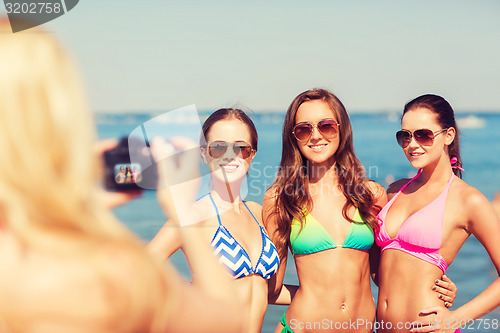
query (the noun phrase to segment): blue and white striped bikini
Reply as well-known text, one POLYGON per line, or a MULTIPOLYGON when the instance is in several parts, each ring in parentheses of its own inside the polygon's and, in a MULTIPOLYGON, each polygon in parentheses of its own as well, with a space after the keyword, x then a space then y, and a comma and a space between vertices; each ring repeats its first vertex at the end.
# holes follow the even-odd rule
POLYGON ((217 207, 210 193, 209 194, 210 199, 216 211, 219 225, 211 242, 211 245, 220 262, 225 265, 236 279, 244 277, 254 273, 262 276, 263 278, 268 279, 277 272, 279 264, 279 256, 276 248, 266 233, 264 229, 257 220, 244 201, 243 203, 259 226, 261 231, 262 241, 262 248, 260 256, 254 269, 249 256, 245 250, 222 224, 217 207))

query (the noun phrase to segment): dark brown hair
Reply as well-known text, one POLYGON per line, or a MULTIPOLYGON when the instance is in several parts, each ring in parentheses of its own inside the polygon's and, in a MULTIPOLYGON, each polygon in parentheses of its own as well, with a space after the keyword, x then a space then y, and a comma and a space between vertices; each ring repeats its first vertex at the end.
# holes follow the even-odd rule
MULTIPOLYGON (((459 145, 460 133, 456 123, 454 112, 451 106, 443 97, 437 95, 427 94, 418 97, 408 102, 404 107, 403 116, 409 111, 419 108, 423 108, 435 113, 437 121, 442 128, 448 128, 453 127, 456 132, 454 141, 448 146, 448 152, 450 159, 454 157, 458 160, 454 165, 458 167, 462 167, 462 160, 460 154, 460 149, 459 145)), ((457 177, 462 178, 462 171, 456 167, 452 169, 457 177)))
POLYGON ((278 172, 277 178, 272 186, 276 191, 276 208, 272 214, 277 214, 279 235, 276 244, 283 259, 286 254, 291 228, 291 223, 294 218, 298 219, 304 225, 304 208, 311 209, 313 204, 308 188, 309 178, 308 160, 303 156, 298 147, 297 142, 292 132, 295 125, 295 120, 298 109, 302 103, 313 100, 320 100, 325 102, 335 114, 335 118, 339 123, 340 144, 334 155, 336 163, 335 167, 340 188, 347 200, 342 211, 344 218, 351 222, 355 222, 346 214, 351 206, 358 208, 361 216, 372 229, 377 230, 378 226, 376 216, 380 208, 375 205, 374 195, 369 187, 362 164, 354 154, 352 130, 348 114, 343 104, 335 95, 325 89, 313 89, 302 93, 293 100, 286 113, 283 130, 282 145, 282 156, 278 172))
POLYGON ((206 146, 206 139, 211 128, 216 122, 223 120, 237 119, 246 124, 249 130, 251 138, 251 142, 250 143, 253 149, 257 152, 258 140, 258 136, 257 131, 253 122, 244 111, 234 108, 222 108, 217 110, 208 117, 203 124, 202 129, 202 133, 200 139, 200 146, 206 146))

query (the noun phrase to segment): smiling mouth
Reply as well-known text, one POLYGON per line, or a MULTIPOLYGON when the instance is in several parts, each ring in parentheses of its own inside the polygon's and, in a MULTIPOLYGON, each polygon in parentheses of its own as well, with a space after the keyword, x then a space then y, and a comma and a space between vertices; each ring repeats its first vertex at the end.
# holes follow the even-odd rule
POLYGON ((318 144, 316 145, 309 145, 308 147, 312 149, 314 151, 321 151, 325 146, 326 148, 327 144, 318 144))
POLYGON ((226 172, 232 172, 236 170, 239 166, 234 164, 220 164, 220 168, 224 170, 226 172))
POLYGON ((412 153, 409 154, 409 155, 414 158, 421 157, 423 154, 424 156, 424 153, 420 153, 414 152, 412 153))

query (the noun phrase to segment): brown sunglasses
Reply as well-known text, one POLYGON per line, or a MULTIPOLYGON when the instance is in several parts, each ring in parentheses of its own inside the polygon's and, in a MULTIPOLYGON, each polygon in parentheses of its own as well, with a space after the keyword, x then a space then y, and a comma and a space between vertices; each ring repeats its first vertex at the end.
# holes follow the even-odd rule
POLYGON ((318 129, 318 130, 325 138, 330 139, 334 138, 338 134, 340 125, 333 119, 323 119, 316 124, 312 124, 308 122, 303 122, 296 124, 292 132, 297 140, 302 141, 306 141, 310 138, 315 127, 318 129))
MULTIPOLYGON (((236 143, 221 141, 211 142, 208 146, 208 150, 209 155, 213 158, 220 158, 225 155, 229 146, 232 146, 233 153, 238 156, 244 159, 249 158, 254 150, 249 144, 242 142, 234 142, 236 143)), ((207 146, 202 146, 206 148, 207 146)))
POLYGON ((410 144, 412 137, 415 138, 415 141, 423 146, 432 146, 435 136, 449 129, 445 128, 434 132, 429 129, 423 129, 415 130, 413 133, 408 130, 401 130, 396 133, 396 139, 398 143, 402 148, 406 148, 410 144))

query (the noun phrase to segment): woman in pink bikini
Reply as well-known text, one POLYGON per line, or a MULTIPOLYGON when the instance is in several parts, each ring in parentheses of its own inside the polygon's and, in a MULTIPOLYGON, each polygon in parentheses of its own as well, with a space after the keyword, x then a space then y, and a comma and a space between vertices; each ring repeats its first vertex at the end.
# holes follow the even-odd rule
POLYGON ((402 130, 396 133, 396 138, 412 166, 419 169, 418 174, 410 180, 402 179, 389 186, 388 193, 389 202, 378 215, 380 227, 375 240, 382 250, 379 271, 379 291, 377 309, 379 332, 454 332, 467 323, 490 312, 500 305, 500 278, 491 284, 484 292, 463 306, 453 311, 446 309, 441 301, 435 297, 431 289, 436 279, 440 278, 454 259, 467 238, 472 234, 480 241, 487 251, 497 270, 500 274, 500 243, 497 238, 500 233, 500 221, 487 199, 477 190, 461 180, 462 168, 459 147, 459 134, 451 105, 439 95, 423 95, 405 104, 401 125, 402 130), (413 328, 408 325, 413 322, 413 328))

